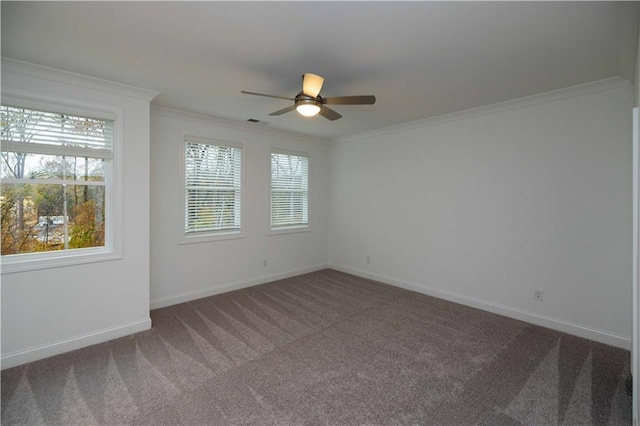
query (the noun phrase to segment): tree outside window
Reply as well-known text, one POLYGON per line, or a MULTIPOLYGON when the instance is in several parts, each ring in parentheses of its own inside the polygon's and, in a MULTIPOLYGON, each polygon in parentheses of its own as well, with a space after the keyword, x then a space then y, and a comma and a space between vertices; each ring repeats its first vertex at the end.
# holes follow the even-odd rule
POLYGON ((1 219, 1 244, 2 256, 105 246, 105 230, 107 207, 107 175, 111 158, 112 132, 112 121, 35 110, 3 105, 2 112, 1 192, 0 197, 1 219))

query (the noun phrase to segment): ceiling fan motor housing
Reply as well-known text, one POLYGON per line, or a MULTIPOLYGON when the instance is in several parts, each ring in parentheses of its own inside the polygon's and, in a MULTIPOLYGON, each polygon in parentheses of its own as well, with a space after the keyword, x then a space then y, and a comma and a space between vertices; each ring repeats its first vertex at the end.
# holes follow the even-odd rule
POLYGON ((315 98, 309 96, 304 94, 305 93, 301 92, 295 97, 295 105, 296 107, 300 105, 314 105, 320 107, 322 106, 322 101, 320 95, 315 98))

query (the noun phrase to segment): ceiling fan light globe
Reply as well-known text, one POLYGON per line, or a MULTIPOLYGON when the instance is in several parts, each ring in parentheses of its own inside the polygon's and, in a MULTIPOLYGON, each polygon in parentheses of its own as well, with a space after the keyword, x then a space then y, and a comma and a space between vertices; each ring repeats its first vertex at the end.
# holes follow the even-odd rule
POLYGON ((313 104, 301 104, 296 106, 296 108, 297 112, 306 117, 312 117, 318 114, 320 110, 320 106, 313 104))

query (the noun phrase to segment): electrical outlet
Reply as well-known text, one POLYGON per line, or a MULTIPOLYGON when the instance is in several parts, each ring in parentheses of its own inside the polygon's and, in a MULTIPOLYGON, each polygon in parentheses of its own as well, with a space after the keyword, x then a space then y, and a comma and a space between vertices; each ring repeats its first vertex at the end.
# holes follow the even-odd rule
POLYGON ((367 256, 366 259, 366 263, 368 264, 372 263, 371 262, 370 256, 367 256))
POLYGON ((267 265, 267 260, 265 260, 267 259, 263 260, 263 267, 266 267, 267 265))
POLYGON ((534 295, 534 300, 539 301, 543 301, 543 290, 539 289, 534 289, 534 292, 533 297, 534 295))

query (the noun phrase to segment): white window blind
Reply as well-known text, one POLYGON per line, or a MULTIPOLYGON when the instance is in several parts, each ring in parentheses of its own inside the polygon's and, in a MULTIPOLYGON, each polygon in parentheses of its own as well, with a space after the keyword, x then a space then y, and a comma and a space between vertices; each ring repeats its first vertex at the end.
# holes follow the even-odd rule
POLYGON ((203 233, 240 231, 241 225, 241 181, 242 149, 238 147, 212 144, 198 140, 185 139, 185 234, 190 235, 203 233))
POLYGON ((100 119, 40 111, 6 105, 2 105, 2 151, 48 155, 83 156, 106 159, 112 159, 113 121, 100 119))
POLYGON ((275 151, 271 155, 271 229, 273 230, 308 226, 308 188, 309 156, 302 154, 297 154, 275 151))

